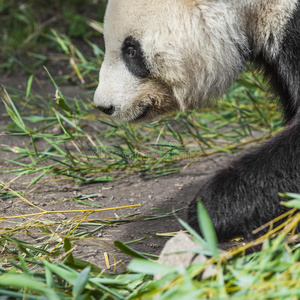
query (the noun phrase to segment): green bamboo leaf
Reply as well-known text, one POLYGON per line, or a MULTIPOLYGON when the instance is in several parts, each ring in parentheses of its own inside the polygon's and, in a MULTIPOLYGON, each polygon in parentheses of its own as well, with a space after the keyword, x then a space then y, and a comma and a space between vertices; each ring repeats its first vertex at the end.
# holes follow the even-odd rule
POLYGON ((293 259, 294 257, 294 262, 298 262, 300 259, 300 249, 298 249, 294 252, 293 259))
MULTIPOLYGON (((101 278, 95 277, 97 278, 91 278, 88 280, 92 283, 98 283, 106 285, 117 286, 125 286, 131 281, 129 280, 125 280, 122 276, 122 279, 110 278, 101 278)), ((140 280, 140 275, 139 278, 140 280)))
POLYGON ((142 259, 133 259, 135 260, 131 261, 127 268, 128 270, 133 272, 146 274, 153 275, 160 274, 164 274, 164 275, 171 272, 176 272, 176 268, 172 266, 163 265, 153 261, 142 259))
POLYGON ((119 241, 115 241, 114 244, 116 247, 124 253, 135 258, 138 258, 147 260, 149 259, 140 253, 127 246, 121 242, 119 241))
POLYGON ((69 55, 70 53, 68 46, 66 43, 54 29, 51 30, 56 39, 56 40, 66 54, 69 55))
POLYGON ((49 168, 45 168, 47 169, 45 170, 35 178, 32 180, 28 187, 29 187, 35 184, 36 183, 49 172, 50 166, 49 168))
POLYGON ((285 202, 282 202, 283 205, 290 208, 295 208, 300 209, 300 199, 296 199, 294 200, 289 201, 285 202))
POLYGON ((44 263, 45 267, 46 267, 54 273, 69 283, 69 284, 74 285, 78 276, 76 271, 72 272, 69 271, 64 268, 57 265, 55 265, 47 261, 42 262, 44 263))
POLYGON ((23 272, 27 274, 29 273, 29 270, 24 258, 23 257, 21 253, 19 251, 18 257, 22 267, 23 272))
MULTIPOLYGON (((10 298, 3 297, 3 299, 24 299, 24 293, 22 292, 16 292, 8 290, 0 289, 0 295, 3 296, 7 296, 10 298)), ((37 296, 36 295, 32 295, 32 296, 27 294, 25 299, 28 300, 37 300, 37 296)), ((38 299, 41 300, 50 300, 48 299, 50 298, 46 297, 39 296, 38 299)), ((56 298, 52 298, 53 300, 56 298)), ((1 297, 0 299, 2 299, 1 297)))
MULTIPOLYGON (((91 42, 87 39, 83 39, 92 47, 93 51, 93 54, 94 52, 95 56, 100 56, 100 55, 104 56, 104 51, 101 49, 95 44, 91 42)), ((94 20, 93 22, 95 22, 94 20)))
POLYGON ((117 291, 114 290, 109 288, 103 284, 98 281, 91 279, 90 282, 97 287, 102 291, 103 291, 109 294, 110 295, 114 296, 117 299, 125 299, 120 292, 120 291, 117 290, 117 291))
POLYGON ((10 109, 10 108, 4 100, 3 102, 4 104, 7 112, 16 125, 21 129, 23 130, 21 131, 27 132, 25 125, 22 120, 23 119, 20 119, 14 111, 10 109))
POLYGON ((81 270, 87 267, 88 266, 92 267, 91 268, 91 271, 94 273, 100 273, 101 271, 102 270, 98 267, 85 260, 74 257, 74 261, 73 265, 77 270, 81 270))
POLYGON ((84 201, 76 199, 74 199, 75 201, 83 205, 86 205, 91 207, 102 208, 102 206, 92 203, 88 202, 89 201, 84 201))
MULTIPOLYGON (((48 251, 41 249, 37 247, 35 247, 20 240, 16 238, 11 238, 7 236, 4 236, 3 239, 7 240, 15 244, 23 249, 29 249, 35 252, 40 253, 44 255, 50 255, 50 253, 48 251)), ((28 255, 33 255, 31 254, 27 252, 28 255)))
POLYGON ((242 86, 248 89, 255 88, 257 88, 257 84, 255 84, 252 80, 251 82, 245 79, 238 79, 236 82, 242 86))
POLYGON ((76 299, 80 296, 81 296, 89 280, 90 272, 91 272, 91 268, 92 267, 88 266, 80 273, 79 274, 73 286, 72 293, 73 293, 73 297, 76 299))
POLYGON ((279 193, 280 196, 284 197, 288 197, 294 199, 300 200, 300 194, 296 193, 279 193))
POLYGON ((299 299, 300 295, 300 290, 299 288, 295 288, 288 290, 288 288, 282 287, 282 290, 277 292, 275 292, 268 294, 265 295, 265 299, 299 299))
POLYGON ((44 286, 44 283, 31 276, 26 275, 22 274, 3 274, 5 275, 0 275, 0 284, 1 286, 17 288, 28 289, 26 290, 37 292, 49 297, 49 299, 54 300, 60 300, 60 298, 56 295, 54 291, 51 290, 44 286))
POLYGON ((11 106, 13 110, 11 110, 6 102, 6 101, 3 100, 3 102, 5 105, 6 109, 8 113, 12 119, 24 132, 28 133, 26 129, 26 127, 18 111, 9 95, 5 89, 4 88, 4 92, 6 96, 6 98, 11 106))
POLYGON ((55 81, 46 67, 44 67, 45 70, 56 89, 56 90, 62 99, 63 97, 64 99, 63 95, 60 90, 55 81))
POLYGON ((56 106, 63 110, 64 111, 68 114, 71 115, 73 115, 73 111, 72 110, 64 98, 58 97, 60 98, 57 98, 55 102, 56 106))
POLYGON ((83 132, 82 129, 75 124, 68 118, 65 116, 61 114, 60 113, 60 118, 67 123, 77 131, 79 132, 83 132))
POLYGON ((79 200, 86 200, 84 199, 99 197, 99 196, 98 192, 97 194, 92 194, 83 196, 79 195, 77 196, 79 200))
POLYGON ((28 121, 32 123, 49 122, 58 120, 54 117, 45 117, 30 115, 32 116, 24 117, 23 119, 28 121))
POLYGON ((179 223, 194 237, 195 241, 199 243, 203 249, 207 249, 207 242, 190 226, 184 221, 182 219, 178 219, 179 223))
POLYGON ((46 265, 44 269, 45 271, 46 283, 47 287, 53 289, 55 287, 55 283, 54 279, 53 274, 49 268, 46 265))
POLYGON ((74 259, 73 255, 71 251, 72 247, 72 245, 69 238, 65 238, 64 241, 64 248, 66 253, 68 253, 67 256, 65 263, 70 266, 73 267, 74 267, 74 259))
POLYGON ((110 127, 112 127, 116 129, 118 128, 118 126, 109 122, 103 120, 99 120, 99 122, 110 127))
POLYGON ((208 245, 213 257, 217 258, 219 256, 218 245, 217 237, 213 226, 209 216, 204 206, 200 200, 199 198, 197 202, 198 220, 201 231, 204 237, 208 244, 208 245))
POLYGON ((55 110, 54 109, 55 114, 60 125, 64 133, 68 138, 73 140, 74 138, 73 136, 64 125, 62 120, 63 116, 55 110))
POLYGON ((32 82, 34 77, 33 73, 29 78, 27 83, 26 94, 26 100, 29 96, 31 91, 32 82))
POLYGON ((114 177, 106 176, 100 176, 102 177, 97 177, 84 180, 89 183, 94 182, 109 182, 114 181, 114 177))

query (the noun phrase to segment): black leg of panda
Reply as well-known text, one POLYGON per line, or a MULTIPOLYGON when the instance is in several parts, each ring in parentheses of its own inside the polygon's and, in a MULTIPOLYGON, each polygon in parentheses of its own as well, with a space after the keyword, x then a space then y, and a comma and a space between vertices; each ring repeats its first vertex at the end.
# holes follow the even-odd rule
POLYGON ((278 192, 289 192, 300 193, 300 67, 300 3, 287 24, 279 53, 274 57, 263 52, 252 58, 253 62, 265 71, 266 77, 270 78, 270 82, 274 90, 280 97, 287 123, 292 122, 285 130, 264 144, 238 159, 225 169, 221 170, 209 181, 201 189, 196 197, 189 206, 188 215, 189 224, 199 232, 196 204, 197 198, 201 198, 213 222, 219 240, 224 240, 238 236, 253 237, 252 231, 285 212, 286 208, 279 203, 285 199, 279 197, 278 192))
POLYGON ((239 236, 250 237, 254 237, 251 232, 257 228, 288 210, 279 203, 285 200, 277 194, 280 192, 289 192, 300 193, 300 116, 298 112, 294 121, 282 132, 259 147, 246 154, 234 162, 228 167, 220 171, 209 181, 202 187, 195 199, 191 202, 188 212, 188 220, 190 225, 199 232, 196 207, 197 197, 201 199, 210 216, 216 231, 219 241, 239 236))

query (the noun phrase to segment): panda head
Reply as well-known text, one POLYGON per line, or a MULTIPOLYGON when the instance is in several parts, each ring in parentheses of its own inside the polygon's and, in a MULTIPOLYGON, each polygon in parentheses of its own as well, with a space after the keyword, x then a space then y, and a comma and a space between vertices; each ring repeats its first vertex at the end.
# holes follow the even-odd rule
POLYGON ((212 5, 214 1, 186 0, 109 0, 104 21, 104 34, 106 53, 100 72, 99 85, 95 93, 94 102, 100 110, 118 120, 125 122, 137 122, 153 118, 171 111, 197 107, 210 98, 219 96, 233 81, 239 72, 244 62, 240 52, 245 46, 245 38, 236 23, 233 11, 221 1, 212 5))

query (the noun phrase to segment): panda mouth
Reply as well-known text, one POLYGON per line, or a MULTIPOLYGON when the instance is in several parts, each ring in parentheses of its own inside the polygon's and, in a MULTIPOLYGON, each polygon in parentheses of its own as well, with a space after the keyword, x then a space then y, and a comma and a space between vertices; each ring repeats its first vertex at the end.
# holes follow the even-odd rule
POLYGON ((149 112, 150 105, 148 104, 149 105, 144 105, 139 108, 141 108, 139 114, 136 116, 135 117, 131 122, 138 122, 142 121, 142 120, 147 118, 148 110, 149 112))

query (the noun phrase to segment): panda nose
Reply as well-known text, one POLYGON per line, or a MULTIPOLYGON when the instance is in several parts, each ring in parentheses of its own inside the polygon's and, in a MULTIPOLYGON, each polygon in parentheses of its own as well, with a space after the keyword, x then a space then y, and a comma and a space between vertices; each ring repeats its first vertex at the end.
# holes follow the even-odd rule
POLYGON ((98 106, 97 108, 103 112, 104 113, 111 116, 115 111, 115 107, 112 105, 108 107, 98 106))

